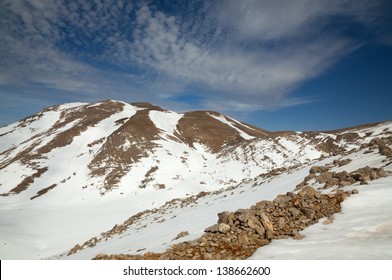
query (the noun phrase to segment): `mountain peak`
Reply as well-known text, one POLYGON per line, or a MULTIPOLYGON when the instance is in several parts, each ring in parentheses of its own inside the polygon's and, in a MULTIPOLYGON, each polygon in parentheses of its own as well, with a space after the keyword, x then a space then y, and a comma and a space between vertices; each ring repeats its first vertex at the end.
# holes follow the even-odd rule
MULTIPOLYGON (((181 208, 209 194, 220 200, 233 194, 227 193, 218 198, 221 191, 229 192, 248 185, 257 186, 257 182, 286 172, 330 156, 343 156, 354 152, 358 152, 372 141, 379 143, 378 149, 385 155, 390 155, 390 149, 384 144, 392 132, 392 123, 382 123, 330 132, 271 132, 246 124, 214 111, 197 111, 177 113, 149 103, 140 102, 131 104, 119 101, 106 100, 94 103, 72 103, 53 106, 13 124, 0 129, 0 199, 3 205, 17 205, 22 209, 50 208, 55 209, 52 215, 68 215, 62 210, 74 207, 83 209, 84 205, 92 205, 86 213, 77 212, 84 224, 89 214, 101 208, 101 215, 106 216, 107 206, 116 208, 113 215, 122 214, 115 219, 120 222, 131 216, 129 223, 145 217, 143 213, 155 213, 155 207, 168 207, 179 204, 181 208)), ((80 225, 83 229, 62 249, 65 250, 81 240, 97 234, 80 225)), ((105 219, 100 225, 101 232, 109 226, 113 220, 105 219)), ((116 226, 111 232, 119 230, 116 226)))
MULTIPOLYGON (((35 197, 44 190, 49 190, 53 194, 62 187, 77 182, 84 182, 83 188, 97 190, 101 195, 115 188, 124 189, 126 185, 132 184, 131 189, 177 184, 184 171, 206 179, 212 176, 219 182, 234 182, 257 173, 261 173, 281 164, 288 166, 313 159, 322 155, 346 151, 349 144, 354 145, 360 142, 361 137, 350 129, 327 133, 314 132, 299 134, 288 132, 271 132, 251 126, 214 111, 193 111, 179 114, 146 102, 128 103, 110 100, 105 100, 94 103, 71 103, 49 107, 36 114, 0 130, 1 140, 1 157, 0 168, 6 175, 17 167, 26 170, 17 180, 3 182, 0 189, 3 196, 25 193, 30 197, 35 197), (214 175, 209 171, 211 162, 217 166, 225 162, 227 170, 239 164, 245 166, 251 162, 258 167, 252 171, 245 170, 232 174, 225 172, 214 175), (63 170, 59 174, 56 169, 63 170)), ((374 127, 370 125, 358 128, 364 130, 374 127)))
POLYGON ((131 104, 131 105, 141 108, 145 108, 145 109, 161 111, 166 111, 165 109, 159 106, 146 102, 134 102, 129 104, 131 104))

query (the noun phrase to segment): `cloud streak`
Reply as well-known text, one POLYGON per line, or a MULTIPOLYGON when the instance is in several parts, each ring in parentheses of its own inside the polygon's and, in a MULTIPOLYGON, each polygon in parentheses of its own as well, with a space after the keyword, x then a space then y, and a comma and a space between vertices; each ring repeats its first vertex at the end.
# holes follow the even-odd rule
POLYGON ((382 1, 318 1, 289 1, 285 0, 263 1, 211 1, 178 2, 176 6, 163 5, 157 1, 141 1, 137 3, 118 1, 5 0, 0 3, 0 67, 0 85, 7 86, 39 87, 46 90, 52 89, 73 96, 83 95, 85 99, 100 99, 109 98, 131 100, 145 100, 162 104, 172 104, 173 99, 180 96, 197 95, 199 99, 198 106, 235 111, 245 111, 276 108, 308 103, 310 99, 290 98, 289 93, 304 82, 321 74, 343 57, 360 46, 361 41, 347 35, 347 29, 354 23, 369 31, 377 22, 382 1))

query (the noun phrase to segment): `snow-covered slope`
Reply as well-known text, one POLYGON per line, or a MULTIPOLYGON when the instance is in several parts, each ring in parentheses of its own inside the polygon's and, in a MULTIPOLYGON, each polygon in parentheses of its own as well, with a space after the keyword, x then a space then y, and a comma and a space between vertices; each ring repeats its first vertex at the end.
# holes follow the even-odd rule
POLYGON ((127 103, 109 100, 92 104, 80 103, 65 104, 48 108, 35 115, 0 129, 0 258, 6 259, 69 258, 91 258, 100 252, 115 253, 132 253, 163 250, 177 241, 171 241, 179 232, 186 230, 191 234, 185 238, 191 239, 201 235, 205 227, 215 222, 217 212, 248 207, 261 199, 273 199, 277 194, 289 191, 306 176, 309 166, 319 160, 328 162, 334 157, 351 154, 376 136, 380 137, 391 135, 392 123, 385 123, 358 128, 325 133, 317 132, 270 132, 247 125, 216 112, 206 111, 187 112, 180 114, 146 103, 127 103), (90 240, 93 245, 84 247, 67 257, 70 248, 90 240), (101 234, 114 228, 107 236, 101 234))
MULTIPOLYGON (((342 203, 342 212, 335 215, 333 222, 325 224, 324 220, 304 230, 301 234, 305 237, 301 240, 285 239, 272 241, 270 245, 261 248, 249 259, 349 259, 353 260, 362 259, 392 259, 392 175, 392 160, 379 155, 377 152, 366 154, 361 151, 350 155, 343 158, 352 160, 349 164, 342 167, 332 169, 332 171, 351 171, 368 166, 373 167, 382 167, 390 172, 389 176, 370 181, 367 185, 357 184, 343 188, 346 190, 358 189, 359 194, 351 197, 342 203)), ((318 187, 318 183, 314 183, 313 187, 318 187)))

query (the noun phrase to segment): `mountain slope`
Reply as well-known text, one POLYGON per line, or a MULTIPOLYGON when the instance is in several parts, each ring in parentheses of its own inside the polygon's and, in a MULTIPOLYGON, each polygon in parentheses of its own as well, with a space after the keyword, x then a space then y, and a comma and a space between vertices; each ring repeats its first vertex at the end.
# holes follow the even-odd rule
MULTIPOLYGON (((300 168, 316 161, 321 157, 341 156, 358 150, 376 136, 383 137, 391 134, 391 123, 384 123, 330 132, 269 132, 240 122, 216 112, 200 111, 179 114, 148 103, 130 103, 108 100, 92 104, 76 103, 53 106, 9 126, 0 128, 0 236, 2 243, 1 258, 45 258, 66 252, 76 244, 81 244, 92 237, 97 236, 133 217, 137 220, 148 212, 150 217, 136 227, 129 226, 133 242, 145 235, 166 244, 151 243, 151 250, 164 249, 175 233, 165 227, 166 237, 154 237, 152 232, 140 231, 139 227, 153 227, 157 230, 170 219, 162 211, 177 213, 170 216, 184 216, 183 208, 193 200, 199 201, 192 207, 198 207, 200 201, 211 197, 210 205, 203 214, 203 223, 196 223, 191 236, 195 236, 214 220, 216 213, 228 206, 224 201, 230 202, 230 207, 247 207, 256 202, 262 197, 276 195, 280 192, 292 190, 292 185, 285 185, 288 181, 296 182, 304 177, 300 168), (176 210, 170 208, 171 203, 177 206, 176 210), (300 173, 286 174, 295 170, 300 173)), ((91 258, 98 252, 83 250, 72 257, 91 258)), ((186 208, 190 216, 185 221, 173 218, 173 222, 185 223, 194 219, 193 212, 186 208)), ((123 241, 116 241, 118 245, 110 244, 108 248, 123 248, 123 241)))
MULTIPOLYGON (((215 192, 207 193, 187 199, 172 201, 164 206, 133 216, 100 235, 79 244, 56 258, 67 258, 75 259, 96 257, 114 259, 140 258, 140 254, 146 254, 141 258, 188 259, 198 258, 222 259, 242 258, 247 255, 253 244, 267 244, 272 241, 270 245, 261 248, 250 258, 255 259, 371 259, 390 259, 392 256, 389 248, 392 241, 392 213, 389 209, 392 195, 392 157, 383 155, 376 149, 364 147, 344 156, 336 156, 315 162, 315 166, 325 167, 327 171, 309 179, 315 169, 305 166, 292 170, 288 173, 260 176, 247 183, 241 184, 236 187, 215 192), (342 204, 342 212, 333 216, 329 214, 317 224, 317 218, 309 224, 316 224, 307 228, 297 223, 298 218, 290 218, 280 225, 282 206, 277 206, 286 193, 291 192, 290 196, 303 190, 305 186, 320 190, 319 197, 324 194, 332 199, 337 194, 356 194, 346 198, 342 204), (236 228, 236 222, 227 230, 212 235, 203 231, 214 232, 210 227, 223 218, 220 213, 227 211, 234 213, 233 218, 242 213, 252 212, 259 205, 266 204, 267 199, 280 210, 266 211, 276 231, 272 237, 265 236, 259 243, 252 240, 254 233, 247 231, 250 219, 236 228), (344 180, 344 174, 353 174, 370 169, 377 170, 379 175, 371 175, 353 183, 344 180), (339 179, 332 184, 322 181, 323 177, 329 173, 339 179), (216 251, 223 246, 225 252, 216 251), (221 246, 226 240, 230 240, 228 244, 221 246), (236 249, 230 253, 230 246, 236 249), (246 240, 241 239, 246 232, 246 240), (116 254, 110 256, 104 254, 116 254)), ((288 210, 307 213, 304 209, 312 209, 315 200, 310 200, 305 208, 303 203, 295 210, 288 210)), ((328 209, 333 209, 331 205, 323 205, 328 209)), ((309 223, 310 219, 304 219, 303 223, 309 223)), ((389 147, 392 142, 390 137, 389 147)))
MULTIPOLYGON (((113 189, 120 189, 124 191, 157 188, 163 188, 165 184, 173 185, 179 181, 200 179, 199 183, 210 178, 219 185, 242 181, 244 177, 242 172, 230 172, 234 170, 241 170, 238 165, 243 165, 244 161, 252 161, 256 166, 261 159, 251 151, 259 148, 260 144, 267 153, 263 153, 264 161, 258 172, 262 173, 272 167, 280 165, 285 161, 297 160, 298 147, 292 147, 290 143, 275 143, 271 133, 242 124, 218 113, 201 111, 178 114, 150 104, 140 103, 133 105, 115 101, 106 101, 93 104, 69 104, 48 108, 37 114, 0 130, 1 140, 1 169, 4 175, 0 187, 2 197, 18 194, 26 198, 43 199, 47 196, 55 195, 61 189, 71 189, 75 200, 80 200, 84 193, 102 194, 113 189), (7 176, 16 170, 24 170, 12 179, 7 176), (248 147, 244 155, 238 156, 244 150, 243 145, 248 147), (232 152, 237 154, 238 160, 231 157, 232 152), (154 171, 154 181, 150 174, 154 171), (219 168, 223 164, 226 168, 219 168)), ((323 153, 313 146, 312 153, 302 154, 299 163, 319 156, 323 153)), ((293 142, 298 142, 304 139, 293 136, 293 142)), ((199 184, 199 191, 206 187, 199 184)))

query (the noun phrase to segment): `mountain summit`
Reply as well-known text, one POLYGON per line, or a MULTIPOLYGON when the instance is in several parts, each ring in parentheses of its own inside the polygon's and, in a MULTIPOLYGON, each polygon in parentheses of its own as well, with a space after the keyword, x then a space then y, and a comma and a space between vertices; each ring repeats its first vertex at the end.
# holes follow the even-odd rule
POLYGON ((108 100, 92 104, 73 103, 51 107, 11 125, 0 129, 1 149, 0 167, 3 175, 0 190, 2 196, 19 195, 23 197, 33 199, 56 196, 63 201, 62 190, 67 189, 74 200, 80 200, 94 192, 102 195, 116 188, 123 193, 137 191, 141 189, 163 189, 167 187, 177 192, 176 187, 185 181, 192 182, 193 188, 198 191, 215 189, 248 179, 278 167, 289 167, 309 161, 324 155, 346 151, 359 140, 358 134, 341 131, 337 133, 319 133, 269 132, 235 120, 229 117, 213 111, 196 111, 179 114, 148 103, 130 103, 108 100), (11 174, 18 174, 11 180, 7 179, 11 174))
MULTIPOLYGON (((236 190, 250 184, 256 188, 258 180, 277 177, 325 158, 344 156, 357 151, 376 136, 388 136, 392 130, 392 123, 381 123, 327 132, 273 132, 254 127, 214 111, 198 111, 178 113, 147 103, 126 103, 118 101, 107 100, 91 104, 83 103, 73 103, 54 106, 0 129, 0 196, 2 216, 18 208, 20 212, 12 214, 16 224, 35 221, 41 226, 26 230, 33 235, 41 234, 53 242, 59 234, 66 236, 57 246, 30 244, 27 258, 48 257, 66 250, 75 244, 94 236, 132 216, 163 207, 172 201, 189 198, 198 195, 202 198, 206 193, 218 195, 224 190, 236 190), (45 252, 41 256, 36 252, 45 252)), ((10 251, 20 252, 26 245, 13 238, 13 231, 8 240, 10 251)), ((298 181, 299 177, 290 180, 298 181)))

